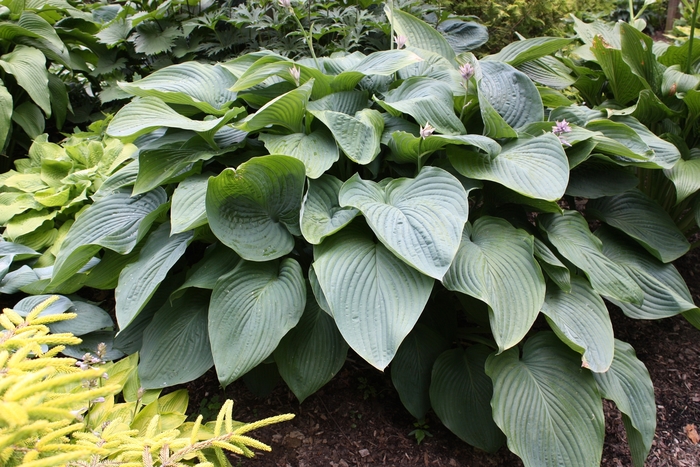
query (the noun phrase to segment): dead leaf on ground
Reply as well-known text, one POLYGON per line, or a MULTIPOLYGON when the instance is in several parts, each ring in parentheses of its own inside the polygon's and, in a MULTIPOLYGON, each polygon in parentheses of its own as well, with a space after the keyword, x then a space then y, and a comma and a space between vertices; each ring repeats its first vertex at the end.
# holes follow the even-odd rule
POLYGON ((686 434, 690 440, 693 444, 697 444, 700 443, 700 435, 697 430, 695 425, 693 424, 687 424, 684 429, 686 434))

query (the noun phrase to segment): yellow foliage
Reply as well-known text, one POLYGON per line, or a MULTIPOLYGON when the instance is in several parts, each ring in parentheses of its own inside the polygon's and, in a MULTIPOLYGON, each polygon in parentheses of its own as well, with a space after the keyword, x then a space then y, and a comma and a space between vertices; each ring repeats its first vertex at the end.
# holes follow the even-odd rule
POLYGON ((194 466, 205 467, 230 466, 224 450, 252 458, 251 448, 268 451, 271 447, 243 434, 258 428, 294 418, 290 413, 247 424, 234 421, 232 417, 233 402, 229 400, 223 406, 212 429, 203 424, 201 415, 194 423, 184 423, 188 397, 185 390, 159 397, 160 391, 134 390, 139 387, 137 370, 138 356, 130 356, 117 363, 103 364, 99 356, 83 363, 75 359, 55 356, 66 346, 78 344, 81 340, 69 334, 50 334, 47 324, 74 317, 67 313, 47 316, 39 316, 43 310, 59 297, 52 297, 39 305, 24 318, 11 309, 5 309, 0 316, 0 440, 0 466, 53 467, 72 466, 93 467, 118 465, 122 467, 150 466, 156 467, 194 466), (124 403, 114 403, 118 394, 124 399, 124 403))

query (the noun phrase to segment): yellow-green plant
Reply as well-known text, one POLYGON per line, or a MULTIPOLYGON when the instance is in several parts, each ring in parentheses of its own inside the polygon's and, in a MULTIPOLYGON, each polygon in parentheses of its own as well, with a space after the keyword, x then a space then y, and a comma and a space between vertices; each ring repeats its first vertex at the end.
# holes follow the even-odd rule
POLYGON ((269 451, 270 447, 245 434, 260 427, 292 419, 291 414, 267 418, 253 423, 235 422, 232 417, 232 401, 226 401, 214 422, 203 424, 201 415, 193 422, 185 423, 188 398, 186 390, 181 390, 159 397, 160 390, 144 391, 139 385, 136 369, 138 357, 133 356, 113 364, 103 364, 100 355, 87 355, 81 360, 57 356, 65 346, 78 344, 81 340, 68 333, 50 334, 47 324, 75 317, 70 313, 42 316, 42 312, 59 297, 52 297, 36 307, 24 318, 11 309, 4 309, 0 319, 0 421, 0 465, 31 467, 58 466, 98 466, 117 465, 125 467, 148 466, 230 466, 224 450, 252 458, 254 449, 269 451))

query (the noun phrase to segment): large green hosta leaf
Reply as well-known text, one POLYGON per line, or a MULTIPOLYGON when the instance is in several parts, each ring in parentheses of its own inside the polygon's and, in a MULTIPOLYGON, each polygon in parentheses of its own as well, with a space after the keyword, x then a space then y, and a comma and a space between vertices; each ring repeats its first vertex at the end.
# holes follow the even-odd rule
POLYGON ((649 162, 635 163, 635 165, 641 167, 670 169, 678 162, 681 157, 679 149, 675 145, 670 142, 660 138, 651 131, 638 120, 632 116, 612 116, 613 122, 621 123, 635 132, 643 142, 649 146, 653 151, 653 156, 649 162))
POLYGON ((340 180, 330 175, 323 175, 315 180, 309 180, 308 184, 309 188, 304 198, 300 214, 301 218, 300 223, 302 234, 309 243, 318 244, 326 237, 338 231, 351 222, 360 211, 351 207, 341 207, 338 198, 338 194, 343 184, 340 180))
MULTIPOLYGON (((365 109, 355 112, 354 116, 339 112, 327 110, 311 110, 310 113, 326 125, 333 135, 335 142, 352 161, 365 165, 373 161, 380 151, 380 141, 384 125, 384 120, 378 111, 371 109, 365 109)), ((322 166, 327 166, 325 160, 322 166)), ((327 155, 325 158, 330 159, 327 155)))
POLYGON ((120 82, 119 87, 131 94, 142 97, 150 96, 159 98, 167 103, 193 106, 206 113, 218 116, 225 115, 228 105, 236 99, 236 93, 228 90, 236 81, 235 77, 228 71, 220 65, 207 65, 194 61, 190 61, 170 66, 156 71, 143 79, 130 83, 120 82))
POLYGON ((418 420, 424 419, 431 406, 429 392, 431 381, 431 375, 435 361, 441 353, 449 348, 449 341, 437 331, 419 322, 401 344, 391 364, 391 378, 404 406, 418 420))
POLYGON ((205 174, 201 174, 188 177, 177 185, 173 193, 171 202, 172 206, 171 211, 171 223, 172 233, 179 233, 207 224, 206 203, 206 197, 209 175, 205 174))
POLYGON ((529 339, 524 345, 522 360, 517 349, 511 349, 499 355, 491 355, 486 363, 486 372, 491 378, 494 384, 492 403, 494 420, 507 436, 509 449, 522 459, 526 467, 558 467, 563 466, 598 467, 601 460, 605 428, 602 404, 595 382, 590 372, 581 369, 578 355, 561 343, 553 333, 542 332, 529 339))
POLYGON ((357 173, 345 183, 339 193, 339 205, 353 207, 361 211, 370 226, 381 242, 392 252, 411 266, 431 277, 441 279, 449 268, 460 244, 461 234, 468 217, 467 194, 460 182, 445 170, 435 167, 424 167, 415 179, 385 179, 381 184, 362 180, 357 173))
POLYGON ((614 347, 613 327, 605 304, 600 296, 594 291, 586 280, 575 275, 571 279, 571 291, 565 292, 557 287, 549 287, 541 311, 547 318, 556 334, 572 349, 582 354, 583 367, 599 373, 607 371, 613 359, 614 347))
POLYGON ((266 261, 278 258, 290 252, 294 246, 294 235, 300 235, 299 218, 305 179, 305 168, 303 163, 293 157, 272 155, 254 158, 240 165, 237 169, 227 168, 216 177, 210 178, 206 198, 206 208, 209 224, 213 232, 221 241, 239 254, 242 258, 252 261, 266 261))
POLYGON ((0 149, 4 149, 6 140, 12 124, 13 102, 13 97, 7 90, 3 83, 0 83, 0 149))
POLYGON ((167 145, 164 147, 156 149, 142 150, 139 154, 139 171, 134 185, 132 194, 135 195, 147 192, 160 185, 162 185, 191 168, 196 162, 209 160, 218 154, 211 150, 204 150, 195 148, 179 147, 174 147, 167 145))
POLYGON ((700 158, 694 158, 689 160, 681 159, 670 169, 663 172, 673 183, 676 189, 676 203, 679 203, 699 190, 700 190, 700 158))
POLYGON ((523 63, 543 57, 559 50, 570 43, 573 39, 552 37, 538 37, 535 38, 516 41, 506 46, 496 54, 486 56, 482 61, 498 61, 503 62, 515 67, 523 63))
POLYGON ((260 130, 271 125, 277 125, 286 128, 295 133, 303 133, 304 114, 313 86, 313 80, 310 80, 301 86, 273 99, 262 107, 255 113, 236 123, 235 127, 243 131, 252 132, 260 130))
POLYGON ((97 201, 84 211, 72 226, 62 244, 55 261, 51 286, 57 285, 67 280, 83 266, 102 247, 109 249, 121 254, 129 253, 148 230, 159 213, 166 208, 167 197, 165 191, 159 188, 143 195, 130 197, 130 189, 123 188, 97 201))
POLYGON ((394 27, 395 32, 397 36, 404 36, 406 39, 406 45, 435 52, 441 55, 452 62, 455 60, 455 52, 444 37, 434 28, 417 18, 409 14, 397 9, 391 9, 388 4, 384 7, 385 14, 394 27))
POLYGON ((163 223, 148 238, 141 251, 138 260, 126 266, 120 274, 118 285, 115 290, 116 312, 117 319, 120 328, 125 328, 138 314, 153 295, 172 267, 182 256, 194 237, 194 232, 190 231, 170 236, 170 223, 163 223))
POLYGON ((497 182, 525 196, 550 201, 556 201, 562 197, 568 184, 569 168, 567 157, 558 138, 549 133, 533 138, 521 138, 503 146, 502 151, 494 157, 474 152, 469 152, 459 148, 449 148, 448 153, 454 168, 466 177, 497 182))
POLYGON ((225 386, 239 378, 265 360, 275 349, 284 335, 297 324, 304 310, 306 299, 306 288, 301 268, 295 260, 288 258, 281 261, 272 261, 264 263, 241 262, 232 272, 220 278, 214 288, 210 303, 208 325, 211 347, 219 381, 225 386))
POLYGON ((494 421, 490 404, 493 394, 493 384, 484 371, 484 365, 492 351, 486 346, 480 344, 468 347, 465 351, 461 348, 446 351, 439 356, 433 368, 430 386, 430 399, 436 413, 445 426, 467 443, 489 452, 496 452, 504 442, 505 437, 494 421))
POLYGON ((22 45, 17 45, 13 52, 0 56, 0 66, 5 72, 14 76, 17 82, 27 93, 30 97, 41 109, 47 117, 51 115, 51 109, 50 94, 48 84, 48 73, 46 67, 46 58, 42 52, 35 48, 22 45))
POLYGON ((490 308, 489 316, 492 332, 501 352, 515 345, 525 336, 535 320, 545 299, 545 281, 539 266, 534 257, 533 237, 522 230, 517 229, 503 219, 485 216, 478 219, 471 228, 468 223, 464 230, 460 247, 451 267, 443 280, 446 288, 464 293, 487 303, 490 308))
POLYGON ((291 156, 303 162, 306 168, 306 174, 309 178, 316 179, 325 173, 339 158, 339 149, 332 135, 327 131, 320 129, 309 134, 299 133, 287 135, 260 134, 258 139, 263 142, 270 154, 275 154, 291 156))
POLYGON ((208 317, 209 291, 192 291, 171 304, 168 300, 155 314, 153 319, 143 332, 143 345, 139 353, 140 359, 138 370, 141 383, 147 389, 167 387, 188 382, 198 378, 214 365, 208 335, 208 317))
POLYGON ((644 295, 643 302, 639 305, 624 302, 610 298, 613 303, 621 308, 626 315, 638 319, 657 319, 673 316, 683 312, 697 310, 692 297, 684 280, 672 264, 664 264, 649 255, 646 251, 635 245, 626 237, 613 229, 604 226, 596 230, 595 234, 602 242, 604 254, 611 260, 624 269, 643 291, 644 295))
POLYGON ((533 82, 526 75, 507 64, 494 61, 483 61, 481 64, 482 78, 479 83, 480 102, 482 96, 493 107, 509 126, 516 129, 533 122, 543 121, 544 117, 542 101, 539 93, 533 82))
POLYGON ((240 257, 233 251, 220 243, 214 243, 207 248, 202 259, 198 262, 188 271, 186 280, 182 285, 172 292, 171 299, 180 296, 187 288, 195 288, 213 290, 219 278, 230 272, 237 266, 240 261, 240 257))
POLYGON ((634 350, 628 343, 615 339, 615 356, 611 367, 607 372, 593 375, 604 398, 613 400, 623 414, 622 418, 626 430, 634 467, 643 467, 653 441, 656 427, 656 409, 653 384, 645 365, 637 359, 634 350))
POLYGON ((346 358, 348 346, 343 339, 332 317, 323 311, 316 301, 311 290, 307 290, 307 298, 305 310, 297 325, 283 337, 273 355, 281 376, 298 399, 300 403, 327 383, 342 367, 346 358))
POLYGON ((595 119, 590 121, 586 125, 586 129, 596 132, 600 132, 601 135, 595 135, 593 138, 596 143, 596 150, 603 153, 615 156, 616 160, 620 165, 652 161, 655 152, 634 129, 630 128, 627 124, 615 122, 607 119, 595 119))
POLYGON ((393 255, 383 244, 375 242, 371 231, 356 221, 314 247, 314 270, 333 317, 346 342, 363 358, 378 369, 384 369, 391 361, 403 340, 413 327, 423 310, 432 290, 433 280, 417 271, 393 255))
POLYGON ((424 138, 405 131, 393 131, 388 144, 392 150, 392 156, 395 161, 401 163, 412 163, 417 164, 429 155, 438 150, 443 148, 448 145, 461 145, 474 146, 484 151, 490 157, 494 157, 501 152, 501 146, 489 137, 478 135, 459 135, 455 136, 445 135, 432 135, 424 138))
POLYGON ((657 203, 638 190, 632 190, 616 196, 602 198, 590 201, 586 207, 587 212, 591 215, 624 232, 636 240, 653 255, 665 263, 675 260, 684 254, 689 250, 690 245, 683 234, 677 227, 667 212, 657 203))
POLYGON ((625 302, 640 304, 643 298, 643 292, 622 268, 603 254, 601 241, 591 233, 585 219, 577 211, 565 211, 562 215, 548 214, 537 216, 540 229, 544 231, 549 241, 555 246, 559 253, 585 273, 594 289, 602 295, 625 302))
POLYGON ((640 91, 644 89, 645 87, 642 81, 632 70, 628 64, 624 61, 623 54, 621 50, 608 47, 603 38, 596 36, 593 40, 592 45, 590 49, 593 53, 597 61, 603 70, 617 102, 622 105, 627 104, 638 97, 640 91))

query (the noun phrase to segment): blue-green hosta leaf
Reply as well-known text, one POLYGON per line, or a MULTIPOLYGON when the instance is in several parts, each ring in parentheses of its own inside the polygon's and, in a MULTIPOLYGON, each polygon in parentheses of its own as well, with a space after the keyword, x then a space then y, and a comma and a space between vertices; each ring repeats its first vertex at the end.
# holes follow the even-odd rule
POLYGON ((126 266, 120 274, 118 285, 115 290, 116 312, 117 319, 120 328, 125 328, 138 314, 153 295, 172 267, 182 256, 194 237, 194 232, 190 231, 170 236, 170 223, 163 223, 148 238, 141 251, 138 260, 126 266))
POLYGON ((644 82, 636 75, 625 61, 621 50, 608 47, 601 37, 595 37, 590 48, 594 55, 596 60, 601 67, 613 92, 616 100, 620 105, 625 105, 636 99, 641 91, 645 88, 644 82))
POLYGON ((609 110, 609 116, 624 116, 628 115, 633 117, 647 125, 652 125, 666 118, 672 117, 681 115, 680 113, 671 109, 663 102, 650 90, 645 89, 640 92, 637 102, 633 105, 624 109, 618 110, 609 110))
POLYGON ((0 82, 0 148, 4 148, 6 140, 12 124, 13 100, 12 95, 9 93, 4 85, 0 82))
POLYGON ((606 372, 612 363, 614 351, 614 341, 612 324, 605 304, 600 296, 594 291, 586 280, 574 275, 571 279, 571 292, 565 292, 557 288, 548 288, 544 303, 541 310, 560 339, 574 350, 582 354, 582 366, 598 373, 606 372))
POLYGON ((404 406, 418 420, 424 419, 431 406, 430 395, 431 374, 433 370, 433 365, 440 354, 450 347, 449 341, 437 331, 419 322, 401 344, 391 364, 391 378, 404 406))
POLYGON ((616 122, 606 119, 598 119, 589 121, 586 125, 586 129, 595 132, 599 132, 602 136, 596 135, 592 138, 597 142, 596 150, 612 156, 616 156, 616 160, 622 163, 628 162, 628 163, 640 161, 645 162, 651 160, 654 156, 654 151, 641 137, 636 131, 625 124, 616 122))
POLYGON ((290 156, 302 161, 306 168, 306 175, 312 179, 317 179, 327 171, 339 158, 339 150, 331 133, 326 130, 320 129, 309 134, 299 133, 288 135, 278 135, 261 133, 258 139, 263 142, 270 154, 276 154, 290 156))
POLYGON ((509 44, 496 54, 486 56, 482 61, 498 61, 506 63, 514 67, 529 61, 535 60, 553 53, 568 45, 573 39, 552 37, 536 37, 538 38, 527 39, 513 42, 509 44))
POLYGON ((234 251, 220 243, 216 243, 207 247, 203 258, 188 271, 188 276, 184 283, 171 293, 171 300, 182 295, 182 292, 189 288, 195 288, 212 290, 219 278, 227 274, 235 268, 240 261, 240 258, 234 251))
POLYGON ((566 189, 566 194, 572 196, 594 199, 623 193, 636 187, 640 181, 634 173, 618 165, 602 159, 593 159, 578 166, 570 172, 569 184, 566 189))
POLYGON ((209 179, 206 200, 206 208, 208 220, 213 233, 225 244, 238 253, 241 257, 250 261, 266 261, 284 256, 294 248, 294 235, 300 235, 299 218, 305 179, 305 168, 302 162, 289 156, 270 155, 251 159, 240 165, 237 169, 227 168, 217 176, 209 179))
POLYGON ((47 117, 51 115, 51 109, 50 94, 48 84, 48 73, 46 67, 46 58, 42 52, 35 48, 22 45, 17 45, 13 51, 0 57, 0 65, 6 73, 13 75, 18 83, 27 93, 30 97, 41 109, 47 117))
POLYGON ((102 247, 124 254, 128 254, 146 233, 157 216, 166 206, 167 195, 160 187, 154 191, 131 198, 129 189, 121 189, 112 194, 97 201, 84 211, 72 226, 61 246, 55 261, 51 285, 56 285, 66 280, 80 269, 102 247))
POLYGON ((535 237, 534 240, 534 255, 539 261, 540 266, 546 274, 559 288, 567 293, 571 291, 571 274, 569 270, 563 263, 549 248, 543 241, 535 237))
POLYGON ((653 156, 648 163, 634 164, 641 167, 671 169, 681 157, 679 149, 673 144, 658 137, 635 118, 632 116, 616 116, 612 119, 617 123, 621 123, 634 130, 644 143, 648 145, 653 151, 653 156))
POLYGON ((621 266, 610 260, 603 254, 601 241, 591 233, 585 219, 577 211, 565 211, 562 215, 548 214, 538 216, 538 225, 561 255, 583 271, 596 291, 607 298, 614 298, 622 302, 641 304, 643 297, 643 292, 621 266))
POLYGON ((208 182, 210 175, 204 174, 189 177, 179 183, 172 195, 171 224, 172 234, 184 232, 206 224, 207 223, 206 204, 206 197, 208 182))
POLYGON ((482 97, 493 107, 509 126, 517 129, 530 123, 544 120, 544 115, 542 101, 535 85, 526 75, 507 64, 494 61, 482 61, 481 66, 483 76, 478 85, 479 91, 482 97))
POLYGON ((345 183, 339 193, 339 204, 344 207, 350 206, 360 210, 377 237, 389 250, 414 268, 431 277, 441 279, 449 268, 460 244, 461 234, 468 217, 467 194, 460 182, 445 170, 435 167, 424 167, 415 179, 396 179, 381 184, 362 180, 357 173, 345 183))
POLYGON ((217 153, 211 150, 204 150, 193 148, 186 148, 170 147, 166 146, 161 148, 149 150, 142 150, 139 154, 139 171, 133 188, 132 195, 136 195, 150 191, 156 187, 164 184, 191 168, 194 164, 200 161, 206 161, 214 157, 217 153))
POLYGON ((679 65, 674 65, 669 67, 664 71, 661 89, 661 96, 667 96, 673 92, 673 94, 679 93, 684 93, 697 88, 700 84, 700 76, 696 74, 687 74, 682 71, 679 65))
POLYGON ((679 203, 699 190, 700 190, 700 158, 687 160, 681 159, 670 169, 665 170, 664 173, 673 183, 676 189, 676 204, 679 203))
POLYGON ((392 75, 398 71, 408 66, 423 61, 421 57, 412 51, 401 49, 375 52, 365 57, 358 63, 346 69, 332 80, 331 87, 337 91, 349 91, 355 88, 358 83, 366 76, 378 76, 383 77, 392 75))
POLYGON ((625 62, 630 68, 632 72, 642 80, 642 84, 654 93, 659 93, 662 79, 665 67, 658 62, 653 50, 653 41, 651 37, 643 33, 630 24, 623 22, 620 25, 620 30, 622 57, 625 62))
POLYGON ((491 411, 490 402, 493 396, 493 384, 485 372, 485 363, 492 352, 488 347, 479 344, 468 347, 465 351, 461 348, 446 351, 439 356, 433 368, 430 386, 430 400, 435 411, 442 423, 461 439, 474 446, 489 452, 496 452, 505 441, 505 437, 494 421, 491 411))
POLYGON ((370 106, 367 91, 346 91, 344 92, 337 92, 324 97, 320 99, 309 102, 307 106, 307 110, 312 111, 324 111, 324 110, 344 113, 348 115, 352 115, 370 106))
POLYGON ((581 369, 579 356, 561 343, 553 333, 542 332, 529 339, 525 344, 521 360, 518 349, 512 349, 499 355, 491 355, 486 362, 486 372, 493 381, 493 397, 491 401, 495 421, 507 436, 509 449, 522 459, 526 467, 557 467, 565 465, 583 467, 599 467, 601 459, 605 430, 605 423, 602 404, 594 379, 590 372, 581 369))
POLYGON ((454 168, 466 177, 497 182, 525 196, 555 202, 563 196, 568 182, 569 170, 568 160, 559 140, 555 135, 549 133, 533 138, 521 138, 503 146, 502 151, 494 157, 465 151, 455 148, 447 152, 454 168))
POLYGON ((12 115, 12 121, 16 123, 30 138, 35 139, 39 137, 43 133, 45 128, 46 118, 39 107, 31 101, 25 101, 15 108, 12 115))
POLYGON ((115 172, 103 182, 99 189, 92 195, 93 200, 97 201, 113 194, 121 189, 121 188, 133 185, 138 175, 139 167, 138 160, 134 160, 115 172))
POLYGON ((228 90, 237 80, 230 72, 220 65, 207 65, 192 61, 179 64, 169 66, 156 71, 145 78, 130 83, 120 82, 118 87, 133 95, 143 97, 156 97, 167 103, 193 106, 206 113, 218 116, 224 115, 230 103, 236 100, 236 93, 228 90))
POLYGON ((79 338, 83 341, 79 344, 65 347, 61 352, 65 355, 77 359, 81 359, 87 353, 97 355, 99 348, 103 343, 106 349, 103 359, 106 361, 116 360, 124 357, 124 353, 113 347, 115 331, 98 331, 83 335, 79 338))
POLYGON ((219 381, 225 386, 243 375, 266 359, 275 349, 284 335, 297 324, 305 308, 306 296, 306 288, 301 268, 295 260, 288 258, 281 261, 271 261, 264 263, 255 263, 243 261, 230 273, 220 278, 214 288, 210 303, 208 327, 212 351, 219 381))
POLYGON ((649 255, 646 251, 632 243, 627 237, 608 227, 602 227, 596 230, 596 235, 602 242, 604 255, 624 269, 643 291, 644 297, 641 306, 610 299, 615 305, 619 306, 627 316, 638 319, 658 319, 673 316, 680 313, 697 309, 692 297, 684 280, 672 264, 664 264, 649 255))
POLYGON ((309 187, 302 204, 300 225, 302 234, 309 243, 318 244, 326 237, 338 231, 351 222, 360 211, 351 207, 341 207, 338 198, 338 194, 343 184, 340 180, 330 175, 323 175, 319 178, 308 182, 309 187))
POLYGON ((487 303, 490 307, 489 316, 492 331, 501 352, 517 344, 527 333, 537 317, 545 297, 545 281, 539 266, 534 257, 533 237, 502 219, 486 216, 478 219, 473 226, 465 227, 459 251, 443 281, 446 288, 464 293, 487 303))
MULTIPOLYGON (((546 56, 535 60, 523 63, 517 66, 518 70, 524 73, 532 80, 537 83, 547 86, 547 88, 540 89, 540 95, 544 91, 562 90, 574 84, 576 80, 572 75, 572 70, 566 66, 560 61, 554 57, 546 56)), ((574 104, 565 97, 566 101, 561 105, 569 105, 574 104)), ((559 107, 548 105, 545 101, 545 106, 550 107, 559 107)))
POLYGON ((152 131, 157 128, 164 127, 195 131, 200 133, 204 133, 218 128, 242 112, 244 108, 235 108, 228 111, 224 116, 215 119, 199 121, 191 119, 178 113, 157 97, 145 97, 136 99, 120 109, 108 125, 107 132, 110 136, 119 137, 129 137, 133 138, 152 131))
POLYGON ((648 251, 662 262, 667 263, 680 257, 689 250, 690 245, 683 234, 675 224, 669 215, 660 205, 640 191, 635 189, 618 195, 589 201, 586 207, 587 213, 624 232, 636 240, 648 251))
POLYGON ((284 127, 296 133, 303 133, 303 122, 305 110, 313 87, 313 79, 309 81, 295 89, 275 98, 263 106, 255 113, 250 115, 234 125, 238 129, 249 132, 252 132, 260 130, 271 125, 276 125, 284 127))
POLYGON ((138 244, 129 254, 122 254, 111 251, 106 251, 97 265, 89 271, 88 277, 84 284, 85 286, 96 288, 102 290, 114 290, 118 284, 119 275, 125 266, 130 263, 137 260, 143 244, 138 244))
POLYGON ((114 324, 109 314, 101 308, 97 306, 87 302, 72 300, 72 306, 65 311, 72 313, 76 313, 78 317, 65 321, 61 321, 48 325, 52 334, 69 332, 76 336, 84 335, 89 333, 114 327, 114 324))
POLYGON ((427 302, 433 286, 433 279, 420 273, 397 258, 382 243, 375 243, 371 231, 356 221, 314 247, 314 270, 333 317, 346 342, 363 358, 378 369, 384 369, 391 361, 403 340, 416 323, 427 302))
MULTIPOLYGON (((241 92, 261 83, 273 76, 284 79, 291 84, 296 84, 290 72, 293 67, 299 70, 299 81, 302 85, 312 80, 313 88, 311 93, 312 99, 318 99, 329 94, 331 91, 332 78, 314 67, 298 64, 286 58, 274 55, 268 55, 257 60, 241 74, 238 80, 230 89, 234 92, 241 92)), ((226 67, 229 71, 234 72, 231 68, 231 61, 226 67)))
POLYGON ((312 115, 320 120, 331 132, 335 141, 340 148, 352 161, 365 165, 373 161, 380 151, 380 141, 384 126, 384 121, 380 113, 373 109, 364 109, 359 111, 353 116, 340 112, 323 110, 319 111, 309 111, 312 115))
POLYGON ((305 310, 297 325, 283 337, 273 355, 281 376, 301 403, 310 395, 314 393, 328 382, 342 367, 346 358, 348 347, 332 318, 322 310, 316 301, 311 290, 307 290, 307 298, 305 310))
POLYGON ((491 104, 485 95, 477 88, 477 94, 479 102, 479 108, 484 127, 484 134, 489 137, 494 138, 517 138, 518 134, 504 119, 491 104))
POLYGON ((422 127, 429 123, 437 132, 448 135, 458 135, 465 134, 466 130, 454 111, 453 93, 449 85, 441 81, 420 76, 407 79, 397 88, 388 92, 383 102, 378 100, 381 106, 396 112, 406 113, 414 118, 422 127))
POLYGON ((142 386, 147 389, 161 388, 189 382, 203 375, 214 363, 208 333, 208 319, 209 291, 191 291, 171 304, 168 300, 155 314, 153 319, 143 332, 143 345, 139 353, 140 360, 138 370, 142 386))
POLYGON ((400 163, 417 163, 426 156, 448 145, 461 145, 474 146, 486 152, 489 157, 494 157, 501 152, 501 146, 489 137, 478 135, 460 135, 454 136, 444 135, 433 135, 423 138, 404 131, 394 131, 391 135, 392 140, 387 141, 392 150, 393 160, 400 163))
POLYGON ((406 37, 406 45, 438 53, 448 60, 454 63, 456 57, 455 52, 446 39, 434 28, 421 20, 407 13, 397 9, 391 9, 387 3, 384 9, 386 16, 394 27, 395 35, 406 37))
POLYGON ((653 385, 647 369, 643 363, 637 358, 633 348, 628 343, 615 339, 615 355, 611 368, 607 372, 593 375, 603 397, 613 401, 623 414, 623 422, 626 430, 634 467, 643 467, 652 444, 656 428, 656 409, 653 385))
POLYGON ((459 19, 447 19, 438 24, 437 29, 445 38, 452 48, 457 54, 470 51, 479 47, 488 41, 489 37, 487 28, 483 25, 476 22, 468 21, 463 21, 459 19))

